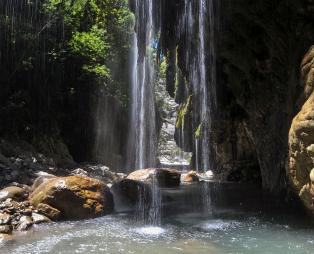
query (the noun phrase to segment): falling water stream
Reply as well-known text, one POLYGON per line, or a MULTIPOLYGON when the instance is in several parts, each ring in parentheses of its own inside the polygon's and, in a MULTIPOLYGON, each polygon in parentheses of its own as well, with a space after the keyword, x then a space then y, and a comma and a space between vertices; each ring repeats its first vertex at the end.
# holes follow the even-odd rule
MULTIPOLYGON (((131 153, 129 153, 129 164, 134 165, 134 169, 142 169, 156 166, 156 148, 157 144, 156 129, 155 91, 154 70, 152 56, 152 48, 154 31, 153 22, 153 4, 152 0, 135 0, 135 14, 136 18, 133 45, 133 55, 131 87, 132 93, 131 116, 131 127, 129 145, 131 153)), ((143 215, 137 215, 137 218, 144 218, 143 222, 147 222, 151 224, 156 225, 160 223, 160 219, 161 199, 158 187, 156 181, 156 176, 153 176, 153 180, 150 187, 151 197, 150 207, 145 205, 145 200, 139 199, 138 212, 143 215), (145 210, 149 207, 149 211, 145 210)))
MULTIPOLYGON (((185 22, 187 37, 188 52, 191 52, 193 45, 197 45, 197 49, 193 51, 194 55, 189 55, 189 66, 190 72, 189 79, 190 87, 192 87, 194 106, 194 116, 198 116, 194 124, 194 129, 198 133, 195 139, 195 147, 194 151, 195 155, 195 166, 198 173, 206 178, 206 172, 214 169, 214 160, 212 150, 211 152, 212 142, 211 131, 213 127, 213 118, 216 111, 217 104, 216 91, 217 84, 216 75, 216 48, 215 33, 218 16, 215 9, 215 0, 196 0, 188 1, 185 2, 185 10, 183 14, 185 22), (197 34, 197 44, 190 38, 194 38, 197 34)), ((204 184, 201 193, 203 200, 203 213, 211 213, 211 209, 210 190, 207 184, 204 184)))
POLYGON ((154 84, 154 71, 152 59, 152 50, 151 46, 153 38, 152 2, 152 0, 137 0, 135 10, 136 19, 134 39, 133 42, 133 60, 131 68, 132 74, 131 90, 132 94, 131 111, 131 123, 129 147, 130 147, 129 159, 129 163, 133 165, 135 169, 141 169, 149 167, 154 167, 156 163, 156 146, 157 142, 156 131, 156 122, 154 84))

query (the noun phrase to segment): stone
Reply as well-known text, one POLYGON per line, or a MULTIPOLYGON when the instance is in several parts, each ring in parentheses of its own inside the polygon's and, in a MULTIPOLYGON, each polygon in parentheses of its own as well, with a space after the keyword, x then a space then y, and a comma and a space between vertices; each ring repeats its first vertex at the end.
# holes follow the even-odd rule
POLYGON ((208 171, 207 170, 205 174, 207 178, 213 178, 214 176, 214 175, 213 171, 209 170, 208 171))
POLYGON ((17 230, 21 231, 25 231, 29 229, 33 224, 33 221, 31 217, 27 216, 22 216, 19 221, 18 224, 17 230))
POLYGON ((8 234, 1 234, 0 232, 0 242, 8 242, 13 241, 13 239, 12 235, 8 234))
POLYGON ((5 188, 0 191, 0 201, 3 201, 9 198, 10 198, 16 201, 22 201, 26 200, 28 196, 28 192, 24 189, 16 186, 11 186, 5 188))
POLYGON ((149 211, 149 207, 151 200, 151 190, 150 186, 146 183, 141 181, 137 181, 129 179, 124 179, 117 182, 112 186, 111 190, 113 194, 114 198, 115 208, 116 211, 121 212, 128 211, 136 209, 138 203, 144 200, 143 205, 147 205, 145 210, 149 211))
POLYGON ((57 177, 51 174, 49 174, 45 172, 39 171, 41 172, 37 172, 36 175, 38 176, 35 180, 32 186, 32 190, 34 190, 40 185, 44 182, 49 181, 47 180, 55 178, 57 177))
POLYGON ((10 223, 12 218, 11 215, 7 214, 0 213, 0 225, 10 224, 8 223, 10 223))
POLYGON ((41 214, 40 214, 33 212, 32 215, 32 219, 34 224, 47 223, 51 222, 51 220, 47 217, 41 214))
POLYGON ((196 171, 191 171, 189 172, 183 176, 183 177, 182 181, 187 183, 198 182, 199 182, 199 178, 196 171))
MULTIPOLYGON (((102 182, 96 179, 80 176, 70 176, 66 177, 59 177, 50 179, 44 182, 35 189, 30 196, 30 201, 33 206, 39 210, 40 204, 44 204, 48 205, 54 209, 57 209, 60 213, 59 219, 66 220, 85 219, 97 217, 111 213, 114 207, 113 198, 109 188, 102 182)), ((44 212, 50 219, 54 219, 44 212)))
POLYGON ((314 94, 313 90, 314 86, 314 48, 311 48, 304 58, 301 67, 302 75, 305 85, 305 98, 307 99, 297 116, 293 119, 289 133, 289 162, 287 172, 290 182, 290 183, 305 205, 312 213, 314 216, 314 188, 313 184, 314 176, 314 154, 313 150, 314 138, 314 94))
POLYGON ((39 203, 37 206, 37 210, 42 214, 43 214, 52 220, 58 220, 60 217, 61 212, 57 209, 54 208, 49 205, 43 203, 39 203))
POLYGON ((314 170, 313 168, 310 174, 310 179, 313 185, 314 183, 314 170))
POLYGON ((14 228, 10 225, 1 225, 0 228, 0 234, 11 234, 13 229, 14 228))
POLYGON ((71 176, 72 175, 87 176, 88 176, 88 175, 87 171, 84 170, 80 168, 78 168, 74 170, 71 172, 71 176))
POLYGON ((180 182, 181 175, 178 170, 173 169, 153 168, 148 168, 150 169, 146 169, 138 170, 133 172, 127 176, 127 179, 144 182, 147 183, 152 183, 154 179, 154 177, 157 181, 159 187, 163 187, 167 188, 171 187, 175 187, 179 186, 181 181, 180 182))

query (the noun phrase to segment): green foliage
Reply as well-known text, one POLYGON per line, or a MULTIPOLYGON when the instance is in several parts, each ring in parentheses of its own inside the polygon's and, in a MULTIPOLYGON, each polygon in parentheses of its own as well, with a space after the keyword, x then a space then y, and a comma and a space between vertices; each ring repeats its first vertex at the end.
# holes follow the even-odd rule
POLYGON ((102 77, 105 78, 109 78, 110 74, 109 69, 105 65, 99 63, 105 63, 105 57, 110 47, 105 40, 105 32, 103 29, 99 29, 97 26, 93 26, 90 32, 74 32, 73 36, 69 42, 70 50, 75 54, 80 55, 86 59, 86 64, 83 65, 82 69, 88 73, 96 74, 98 78, 102 77))
POLYGON ((176 128, 179 129, 184 128, 186 123, 186 121, 189 117, 189 115, 191 111, 193 95, 191 95, 187 98, 186 102, 181 105, 180 106, 178 112, 178 116, 176 124, 176 128))
POLYGON ((202 133, 203 124, 199 124, 199 125, 196 130, 195 133, 195 138, 198 139, 201 137, 202 133))
POLYGON ((6 125, 0 126, 0 132, 15 133, 16 136, 22 135, 30 137, 38 129, 46 128, 50 130, 53 122, 58 122, 65 132, 71 129, 70 121, 75 126, 83 117, 87 118, 89 112, 93 110, 90 101, 97 101, 97 96, 113 96, 126 106, 128 101, 128 81, 128 63, 130 43, 134 28, 134 16, 129 10, 127 0, 22 0, 16 1, 0 0, 0 82, 2 86, 2 91, 0 95, 0 118, 5 119, 6 125))
POLYGON ((43 12, 50 18, 49 23, 54 24, 62 22, 65 27, 65 47, 64 51, 67 57, 72 57, 77 58, 81 65, 82 74, 95 80, 106 89, 109 94, 121 96, 121 100, 125 100, 128 89, 124 75, 115 70, 119 69, 126 72, 127 70, 122 66, 127 64, 128 57, 128 53, 130 46, 130 39, 133 32, 134 20, 133 14, 129 10, 127 0, 46 0, 43 6, 43 12))

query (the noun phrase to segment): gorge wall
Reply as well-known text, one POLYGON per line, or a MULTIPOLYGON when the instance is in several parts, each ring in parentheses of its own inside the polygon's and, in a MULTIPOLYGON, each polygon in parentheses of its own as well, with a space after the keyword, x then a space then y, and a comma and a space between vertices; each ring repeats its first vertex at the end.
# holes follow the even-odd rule
MULTIPOLYGON (((262 1, 238 0, 236 1, 213 1, 219 14, 220 21, 216 27, 218 35, 216 39, 217 51, 218 79, 217 84, 218 112, 215 116, 212 131, 213 138, 212 148, 215 152, 216 172, 226 174, 232 179, 253 180, 260 180, 262 185, 265 190, 275 194, 279 194, 286 191, 288 184, 286 175, 288 154, 288 135, 292 120, 304 102, 303 84, 300 80, 300 64, 303 57, 313 42, 313 1, 262 1)), ((196 28, 193 37, 187 38, 185 22, 182 18, 190 1, 161 1, 157 9, 165 19, 156 19, 160 26, 160 50, 163 56, 167 56, 167 87, 169 92, 181 105, 177 122, 176 140, 178 144, 182 146, 185 151, 193 151, 195 156, 195 140, 199 134, 199 117, 198 112, 195 108, 197 102, 191 86, 188 82, 193 59, 194 50, 198 42, 198 32, 196 28), (179 142, 180 135, 184 137, 184 144, 179 142)), ((192 5, 193 16, 197 17, 198 7, 192 5)), ((194 157, 193 161, 194 167, 198 158, 194 157)), ((210 57, 208 49, 205 57, 210 57)), ((208 19, 206 24, 208 32, 208 19)))

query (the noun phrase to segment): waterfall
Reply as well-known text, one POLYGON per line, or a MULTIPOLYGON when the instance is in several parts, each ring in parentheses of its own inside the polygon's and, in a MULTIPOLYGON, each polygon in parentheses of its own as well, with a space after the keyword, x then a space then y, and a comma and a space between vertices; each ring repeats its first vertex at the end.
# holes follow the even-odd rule
MULTIPOLYGON (((156 126, 155 92, 154 77, 154 68, 152 58, 152 49, 154 31, 153 22, 153 0, 135 0, 135 12, 136 20, 134 37, 133 42, 133 53, 131 85, 132 96, 131 109, 131 126, 129 136, 129 156, 128 163, 136 169, 142 169, 156 166, 156 149, 157 145, 156 126)), ((143 199, 144 194, 139 197, 138 209, 136 217, 141 218, 142 222, 147 222, 154 225, 160 224, 161 208, 161 195, 154 175, 150 190, 150 194, 151 198, 149 208, 147 208, 147 200, 143 199)))
MULTIPOLYGON (((214 169, 214 156, 212 152, 213 143, 212 138, 213 119, 217 109, 216 86, 217 88, 216 67, 216 50, 215 35, 217 16, 216 7, 218 0, 186 0, 183 14, 185 22, 185 30, 187 50, 186 56, 187 68, 190 71, 188 79, 189 85, 193 96, 194 112, 193 127, 196 134, 195 141, 194 154, 196 170, 205 177, 206 171, 214 169)), ((204 210, 206 213, 211 211, 210 189, 205 182, 202 189, 202 195, 204 210)))
POLYGON ((201 132, 200 138, 201 148, 200 155, 201 159, 200 168, 196 169, 203 172, 203 173, 214 168, 214 159, 211 150, 212 140, 211 133, 213 126, 213 117, 216 111, 217 106, 216 89, 217 82, 216 75, 216 60, 215 37, 215 13, 213 0, 199 0, 198 23, 199 39, 199 43, 196 60, 196 67, 198 70, 198 75, 194 81, 194 90, 197 98, 200 103, 198 107, 200 117, 199 121, 199 125, 201 132), (209 39, 206 38, 206 29, 209 29, 209 39), (206 17, 208 17, 208 26, 206 26, 206 17), (204 52, 209 51, 208 57, 204 52), (209 48, 205 48, 207 44, 209 48), (208 65, 208 70, 205 69, 208 65))
MULTIPOLYGON (((200 76, 199 88, 201 101, 200 111, 201 137, 201 144, 202 172, 206 178, 207 170, 213 170, 214 164, 214 159, 212 151, 212 139, 213 117, 217 108, 216 86, 217 86, 216 71, 215 22, 214 0, 199 0, 199 52, 198 61, 200 76), (209 71, 206 73, 205 46, 205 31, 206 23, 205 18, 207 14, 209 18, 209 38, 208 42, 209 48, 209 54, 208 61, 209 71)), ((208 184, 204 182, 203 187, 203 208, 205 213, 212 213, 211 200, 211 191, 208 184)))
POLYGON ((154 71, 151 53, 152 55, 153 29, 152 9, 153 5, 152 0, 135 0, 135 11, 136 21, 134 38, 133 43, 132 79, 131 90, 131 113, 129 139, 128 167, 133 167, 139 169, 150 167, 154 167, 156 163, 156 146, 157 142, 156 131, 156 114, 155 105, 154 82, 154 71))

